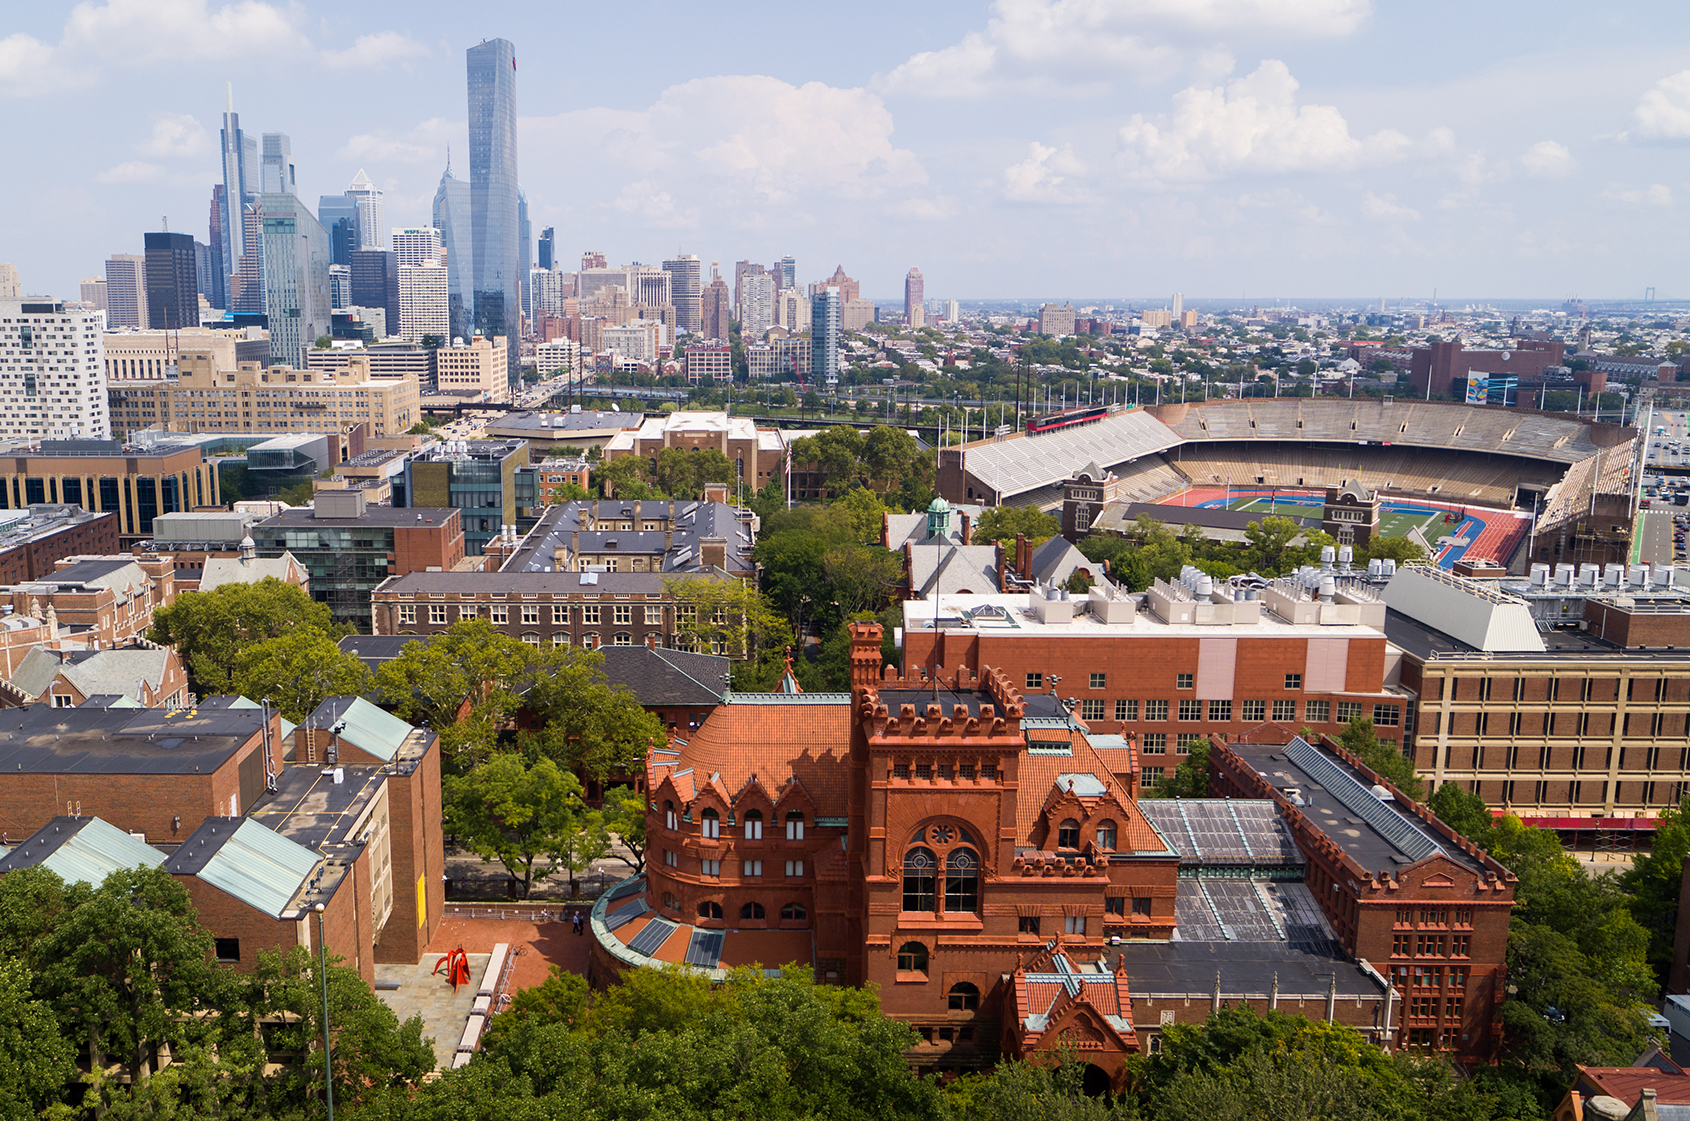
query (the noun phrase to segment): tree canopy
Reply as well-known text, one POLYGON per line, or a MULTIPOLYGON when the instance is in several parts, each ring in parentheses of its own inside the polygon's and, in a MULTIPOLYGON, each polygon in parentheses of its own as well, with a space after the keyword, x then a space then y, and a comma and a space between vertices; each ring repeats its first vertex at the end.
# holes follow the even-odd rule
POLYGON ((299 586, 270 577, 253 584, 224 584, 209 592, 181 593, 171 605, 155 610, 149 637, 154 642, 175 646, 200 696, 228 694, 236 689, 235 678, 243 650, 300 628, 312 628, 326 635, 338 635, 327 605, 313 601, 299 586))
POLYGON ((247 647, 237 655, 233 676, 234 691, 252 699, 269 700, 288 721, 299 724, 329 696, 367 696, 374 688, 374 675, 355 654, 341 651, 335 639, 319 629, 310 626, 298 628, 247 647))

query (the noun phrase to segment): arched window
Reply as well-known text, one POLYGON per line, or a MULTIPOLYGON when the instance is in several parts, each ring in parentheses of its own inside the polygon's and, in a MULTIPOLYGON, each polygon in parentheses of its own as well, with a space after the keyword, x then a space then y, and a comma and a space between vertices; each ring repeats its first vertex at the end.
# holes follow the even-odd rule
POLYGON ((967 849, 955 849, 948 855, 946 862, 945 911, 950 912, 975 912, 978 908, 979 860, 975 853, 967 849))
POLYGON ((951 987, 948 994, 948 1006, 950 1010, 960 1010, 971 1011, 978 1009, 979 997, 979 990, 974 984, 967 982, 959 982, 951 987))
POLYGON ((783 906, 780 913, 782 921, 798 921, 803 920, 808 916, 805 907, 799 903, 793 902, 783 906))
POLYGON ((804 837, 804 815, 800 812, 789 812, 786 816, 786 840, 791 841, 802 841, 804 837))
POLYGON ((750 810, 744 816, 744 840, 761 840, 763 835, 763 819, 759 810, 750 810))
POLYGON ((1117 848, 1117 827, 1114 821, 1104 821, 1099 826, 1096 833, 1097 844, 1103 851, 1114 852, 1117 848))
POLYGON ((926 973, 928 966, 928 950, 921 942, 908 942, 899 947, 897 959, 897 971, 907 973, 926 973))
POLYGON ((720 834, 720 825, 719 816, 716 810, 712 808, 706 808, 701 815, 701 836, 706 839, 718 839, 720 834))
POLYGON ((1058 831, 1057 848, 1062 849, 1078 849, 1080 829, 1079 824, 1075 819, 1065 819, 1059 824, 1058 831))
POLYGON ((698 917, 702 919, 712 919, 719 920, 723 918, 723 910, 719 902, 707 902, 699 903, 697 911, 698 917))
POLYGON ((678 818, 676 812, 674 802, 666 800, 664 804, 665 818, 665 827, 671 830, 675 830, 678 825, 678 818))
POLYGON ((759 902, 750 902, 743 905, 740 909, 740 919, 745 920, 761 920, 765 918, 765 907, 759 902))
POLYGON ((916 847, 907 852, 904 860, 903 903, 902 909, 907 912, 936 911, 935 887, 937 861, 932 851, 924 847, 916 847))

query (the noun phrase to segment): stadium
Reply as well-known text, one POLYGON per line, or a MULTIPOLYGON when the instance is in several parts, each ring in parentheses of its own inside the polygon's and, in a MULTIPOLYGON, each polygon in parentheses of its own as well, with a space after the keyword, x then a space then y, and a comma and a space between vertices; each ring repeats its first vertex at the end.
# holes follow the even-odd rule
POLYGON ((1229 399, 1149 408, 1114 408, 1078 423, 985 440, 943 450, 940 459, 940 493, 953 502, 1058 507, 1065 482, 1090 464, 1114 474, 1114 501, 1221 507, 1257 512, 1316 513, 1326 489, 1356 484, 1381 495, 1382 532, 1421 540, 1445 568, 1459 560, 1488 559, 1522 573, 1531 562, 1629 560, 1640 441, 1634 428, 1535 410, 1394 399, 1229 399))

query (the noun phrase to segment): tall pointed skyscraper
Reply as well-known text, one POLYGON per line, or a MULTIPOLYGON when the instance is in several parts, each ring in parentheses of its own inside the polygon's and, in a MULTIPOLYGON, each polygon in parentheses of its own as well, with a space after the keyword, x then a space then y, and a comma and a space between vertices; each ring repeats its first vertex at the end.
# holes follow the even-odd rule
POLYGON ((345 193, 356 204, 360 244, 358 248, 384 250, 389 248, 389 234, 384 224, 382 194, 361 168, 345 193))
POLYGON ((520 381, 520 327, 521 271, 516 113, 516 61, 512 42, 494 38, 467 49, 467 57, 474 307, 474 325, 489 337, 504 336, 509 353, 508 376, 512 386, 520 381))
POLYGON ((468 339, 474 321, 474 266, 470 184, 452 174, 448 149, 447 166, 440 181, 433 203, 433 226, 441 231, 443 247, 447 256, 448 278, 448 308, 452 337, 468 339))
POLYGON ((256 141, 245 136, 240 127, 239 118, 233 107, 232 84, 229 84, 221 136, 221 151, 224 189, 221 201, 223 209, 220 234, 222 267, 231 276, 239 271, 241 258, 250 251, 257 252, 257 246, 248 246, 244 213, 246 205, 254 200, 259 172, 256 141))

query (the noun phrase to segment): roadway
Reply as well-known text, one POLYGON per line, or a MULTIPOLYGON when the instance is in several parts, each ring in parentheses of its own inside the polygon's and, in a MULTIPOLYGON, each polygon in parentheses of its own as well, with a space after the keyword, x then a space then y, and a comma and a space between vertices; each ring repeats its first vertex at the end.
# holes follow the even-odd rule
POLYGON ((1671 566, 1674 560, 1673 515, 1668 511, 1645 510, 1640 512, 1643 522, 1639 537, 1638 562, 1655 566, 1671 566))

